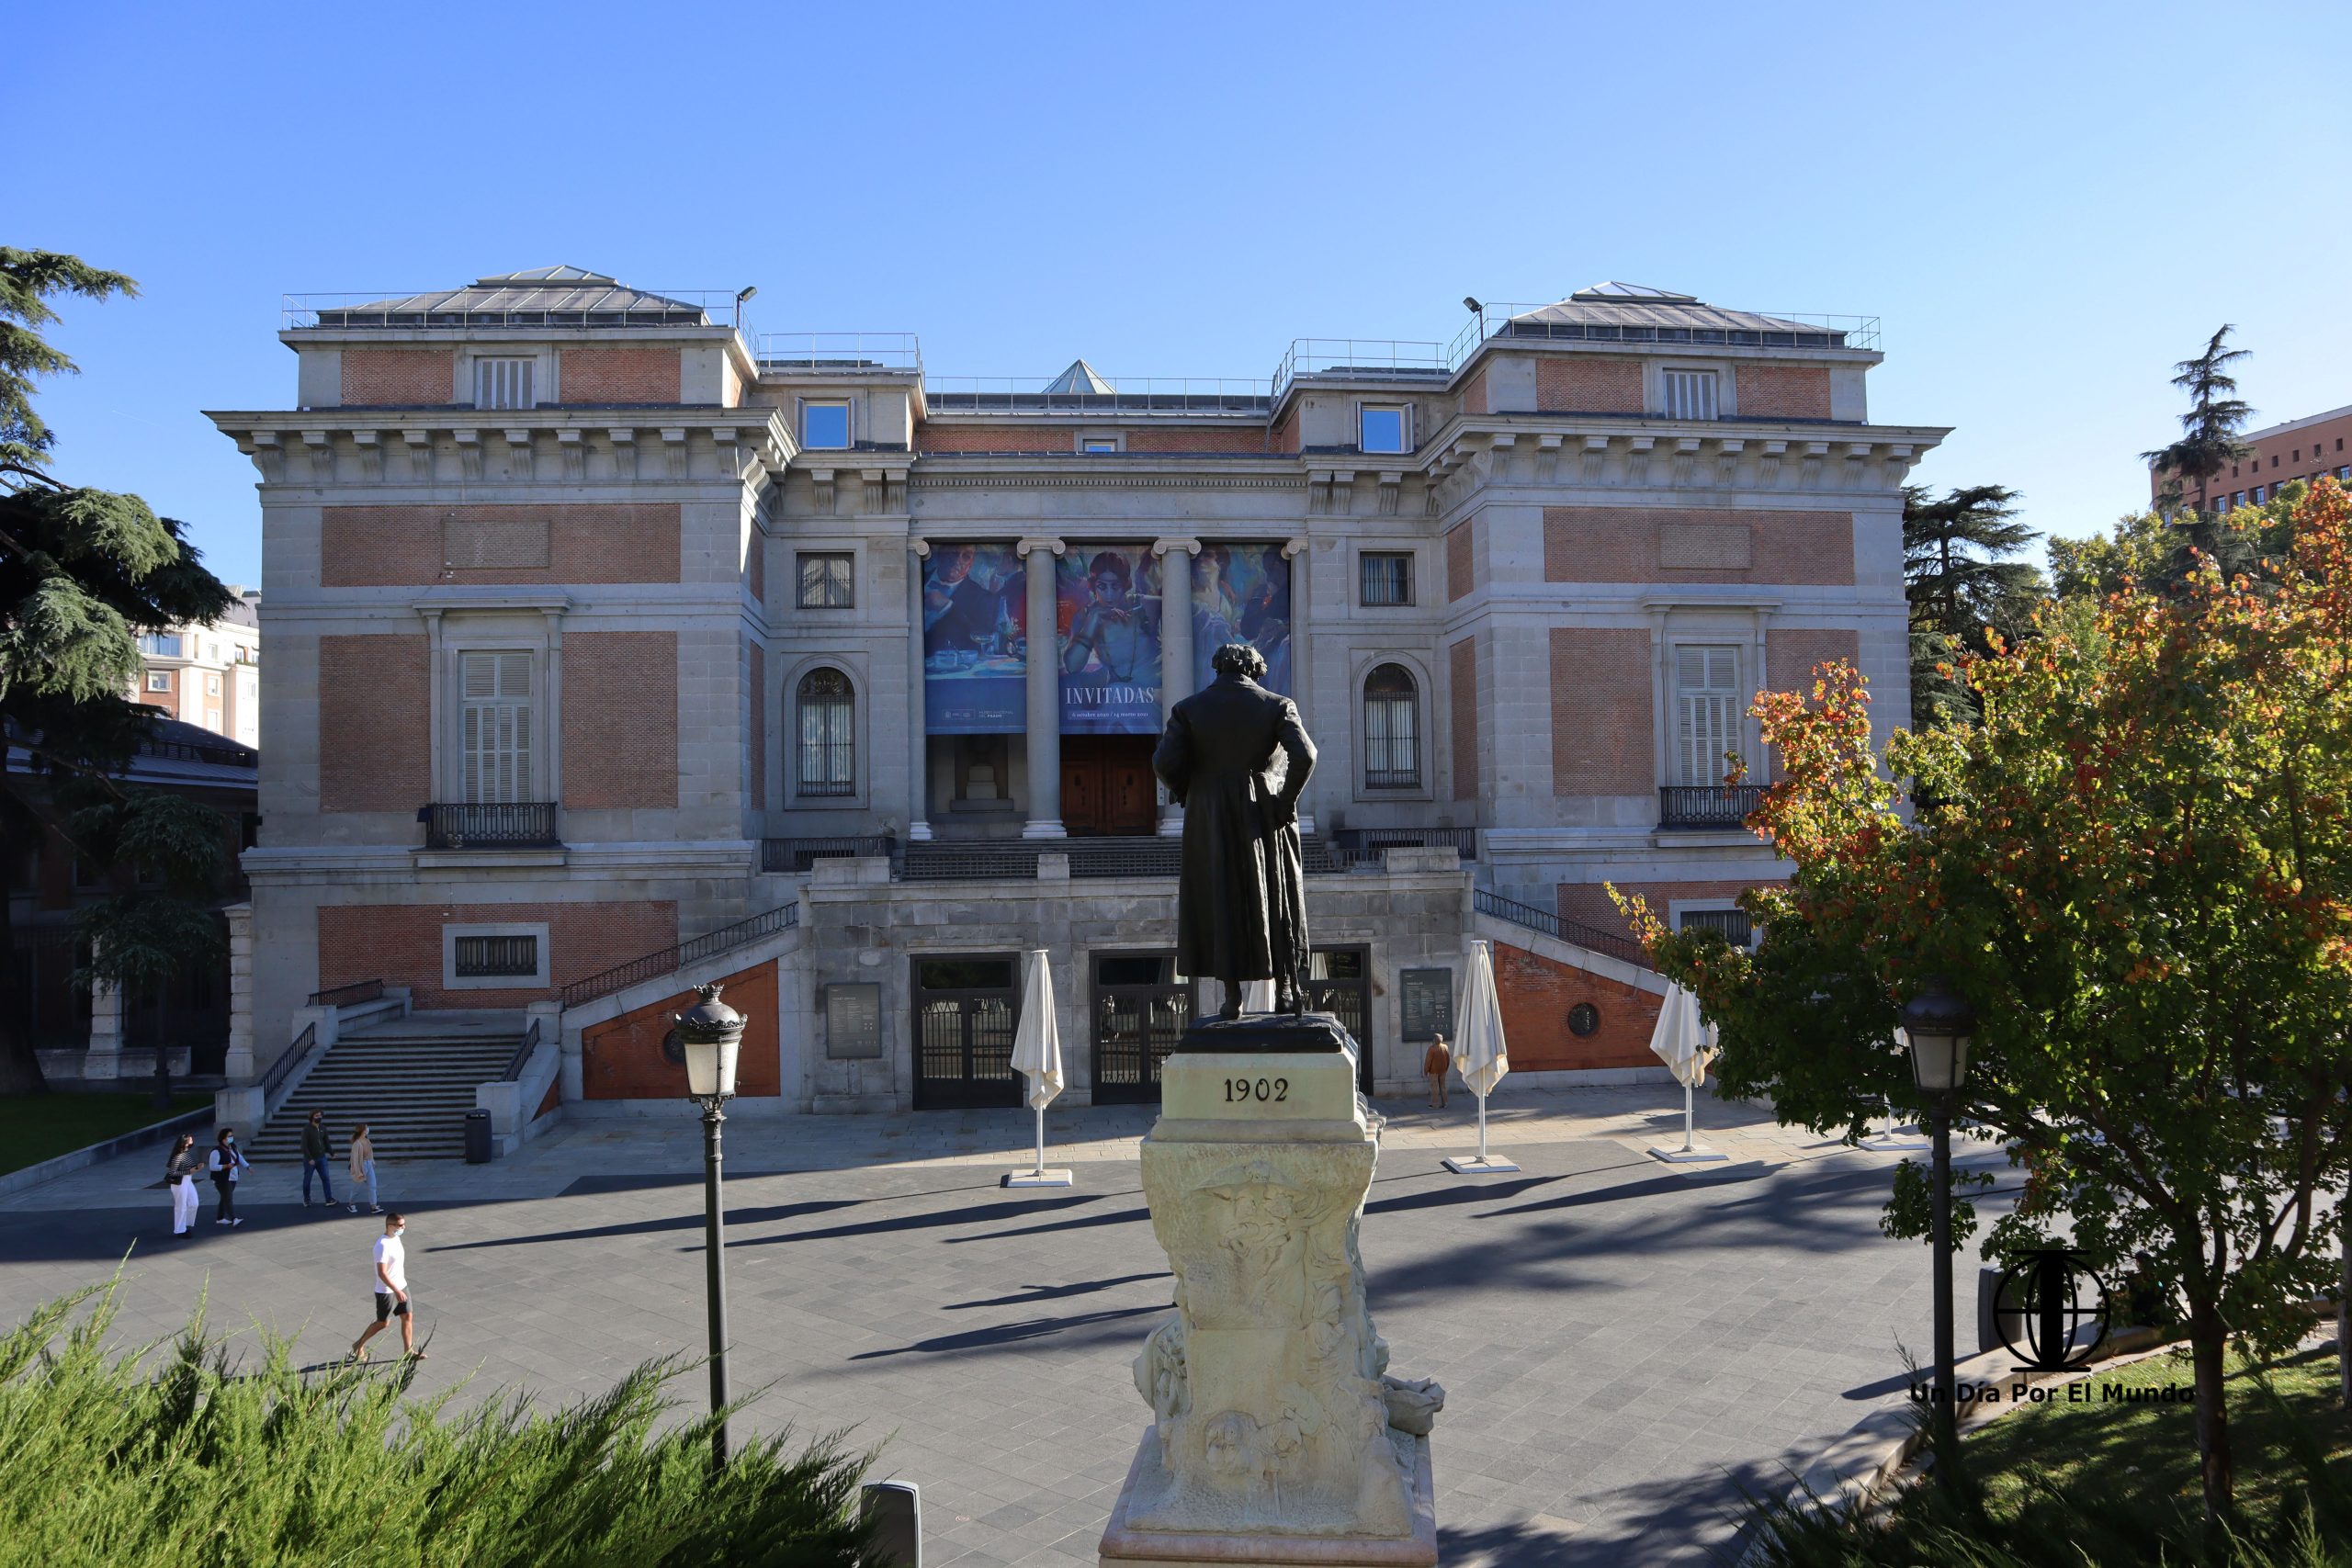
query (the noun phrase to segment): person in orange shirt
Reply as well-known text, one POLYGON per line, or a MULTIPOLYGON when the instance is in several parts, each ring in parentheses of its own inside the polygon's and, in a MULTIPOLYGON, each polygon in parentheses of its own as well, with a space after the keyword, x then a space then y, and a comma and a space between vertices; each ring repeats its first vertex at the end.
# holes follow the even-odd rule
POLYGON ((1447 1101, 1447 1076, 1452 1066, 1451 1053, 1442 1034, 1436 1034, 1425 1054, 1424 1072, 1429 1083, 1430 1106, 1433 1109, 1443 1109, 1447 1101))

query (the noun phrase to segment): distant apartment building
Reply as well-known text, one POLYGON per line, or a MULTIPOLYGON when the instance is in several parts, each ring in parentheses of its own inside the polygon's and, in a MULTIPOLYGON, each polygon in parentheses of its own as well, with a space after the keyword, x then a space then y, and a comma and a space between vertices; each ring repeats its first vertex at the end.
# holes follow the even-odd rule
POLYGON ((137 701, 164 711, 165 716, 222 735, 250 749, 260 746, 260 651, 259 592, 231 585, 238 599, 219 622, 203 626, 191 624, 139 637, 142 669, 131 695, 137 701))
POLYGON ((1657 1067, 1645 1046, 1662 992, 1602 886, 1640 890, 1670 919, 1748 935, 1735 897, 1787 872, 1741 823, 1769 771, 1749 704, 1842 657, 1868 673, 1883 724, 1908 709, 1901 486, 1946 430, 1871 419, 1877 325, 1731 310, 1666 290, 1605 284, 1546 304, 1482 306, 1453 344, 1300 340, 1258 381, 1151 381, 1104 376, 1081 358, 1057 376, 976 380, 929 375, 912 334, 747 335, 729 295, 694 300, 553 267, 405 298, 295 300, 280 339, 296 357, 291 407, 209 415, 259 468, 270 658, 253 895, 253 1066, 264 1068, 335 998, 397 989, 417 1011, 527 1013, 553 1068, 514 1070, 526 1111, 682 1093, 666 1021, 689 982, 720 978, 752 1021, 743 1052, 746 1097, 816 1111, 1019 1103, 1010 1063, 1024 952, 1049 952, 1073 1100, 1156 1100, 1159 1062, 1215 987, 1174 971, 1176 807, 1150 771, 1167 709, 1201 684, 1218 644, 1254 643, 1322 750, 1305 799, 1312 997, 1356 1034, 1366 1088, 1415 1083, 1430 1033, 1450 1027, 1472 939, 1494 942, 1514 1070, 1618 1075, 1657 1067), (1749 760, 1750 782, 1726 784, 1725 752, 1749 760))
MULTIPOLYGON (((2327 475, 2352 484, 2352 406, 2345 407, 2245 434, 2243 439, 2253 447, 2252 456, 2230 466, 2227 473, 2209 481, 2209 506, 2228 511, 2245 505, 2261 505, 2290 479, 2312 480, 2327 475)), ((2151 501, 2161 502, 2169 476, 2163 468, 2151 468, 2151 501)), ((2183 504, 2194 507, 2199 500, 2194 483, 2184 486, 2183 504)))

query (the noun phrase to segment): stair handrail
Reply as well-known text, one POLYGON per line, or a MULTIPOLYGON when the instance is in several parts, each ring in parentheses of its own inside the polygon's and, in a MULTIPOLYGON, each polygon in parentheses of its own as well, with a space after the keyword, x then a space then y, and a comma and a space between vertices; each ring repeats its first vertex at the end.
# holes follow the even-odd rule
POLYGON ((380 978, 372 978, 309 994, 307 1005, 314 1007, 330 1006, 353 1006, 381 999, 385 982, 380 978))
POLYGON ((501 1075, 501 1081, 518 1081, 530 1058, 539 1047, 541 1037, 541 1021, 534 1016, 520 1043, 501 1075))
POLYGON ((580 1006, 639 983, 674 973, 686 965, 770 935, 798 927, 799 906, 797 900, 774 909, 635 959, 565 986, 560 998, 565 1008, 580 1006))
POLYGON ((1630 937, 1615 935, 1541 908, 1509 899, 1484 888, 1475 889, 1475 909, 1552 937, 1644 968, 1656 968, 1645 948, 1630 937))
POLYGON ((296 1066, 308 1055, 316 1045, 317 1025, 313 1022, 306 1025, 286 1051, 280 1055, 265 1075, 259 1086, 263 1094, 263 1104, 266 1110, 272 1098, 296 1066))

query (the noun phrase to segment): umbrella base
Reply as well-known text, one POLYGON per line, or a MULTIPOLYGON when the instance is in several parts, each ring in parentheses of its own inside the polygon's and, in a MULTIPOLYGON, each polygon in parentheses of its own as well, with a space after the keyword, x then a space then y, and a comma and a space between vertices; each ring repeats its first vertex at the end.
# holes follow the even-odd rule
POLYGON ((1031 1168, 1004 1173, 1001 1185, 1005 1188, 1069 1187, 1074 1184, 1071 1170, 1065 1168, 1047 1168, 1041 1171, 1031 1168))
POLYGON ((1475 1156, 1446 1156, 1441 1161, 1447 1169, 1459 1176, 1477 1176, 1517 1173, 1522 1168, 1504 1156, 1490 1155, 1483 1159, 1475 1156))
POLYGON ((1687 1149, 1679 1145, 1652 1145, 1646 1152, 1653 1157, 1668 1163, 1702 1163, 1728 1161, 1728 1156, 1702 1145, 1694 1145, 1687 1149))

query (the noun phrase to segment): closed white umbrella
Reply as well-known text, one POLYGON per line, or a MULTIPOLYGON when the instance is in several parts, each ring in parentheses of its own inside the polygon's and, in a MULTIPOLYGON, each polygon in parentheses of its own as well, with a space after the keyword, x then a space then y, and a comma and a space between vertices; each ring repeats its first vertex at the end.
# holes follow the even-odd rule
POLYGON ((1647 1151, 1654 1156, 1675 1164, 1723 1160, 1728 1156, 1692 1143, 1693 1091, 1704 1079, 1706 1067, 1720 1049, 1714 1025, 1703 1021, 1697 997, 1678 984, 1670 984, 1651 1038, 1650 1050, 1663 1060, 1685 1091, 1684 1135, 1679 1148, 1654 1145, 1647 1151))
POLYGON ((1479 1153, 1471 1161, 1445 1160, 1446 1167, 1459 1174, 1514 1172, 1521 1168, 1514 1163, 1490 1155, 1487 1145, 1487 1100, 1510 1070, 1490 943, 1481 939, 1473 942, 1455 1059, 1464 1082, 1478 1100, 1479 1153))
POLYGON ((1032 1171, 1007 1173, 1005 1186, 1072 1186, 1071 1173, 1067 1169, 1049 1171, 1044 1167, 1044 1111, 1065 1089, 1056 1007, 1047 951, 1040 949, 1030 952, 1024 973, 1022 1012, 1018 1021, 1012 1066, 1028 1078, 1027 1101, 1035 1116, 1035 1155, 1032 1171))

